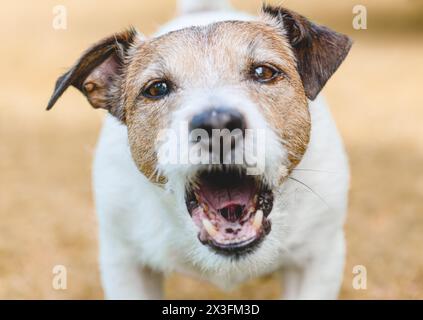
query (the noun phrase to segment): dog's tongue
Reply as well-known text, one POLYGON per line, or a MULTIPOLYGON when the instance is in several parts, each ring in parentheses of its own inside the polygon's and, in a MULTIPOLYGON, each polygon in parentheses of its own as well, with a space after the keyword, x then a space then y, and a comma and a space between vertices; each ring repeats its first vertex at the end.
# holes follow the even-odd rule
POLYGON ((200 190, 200 194, 203 200, 216 211, 231 205, 237 205, 244 206, 247 208, 255 193, 256 187, 253 179, 247 178, 245 179, 233 179, 229 181, 219 180, 205 179, 201 181, 200 190))

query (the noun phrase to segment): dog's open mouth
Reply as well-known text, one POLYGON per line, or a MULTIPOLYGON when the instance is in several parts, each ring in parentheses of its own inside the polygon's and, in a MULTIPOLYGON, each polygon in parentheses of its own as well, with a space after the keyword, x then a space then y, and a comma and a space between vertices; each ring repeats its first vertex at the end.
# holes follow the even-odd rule
POLYGON ((239 255, 253 251, 271 230, 271 224, 268 218, 273 206, 273 194, 263 181, 262 177, 247 175, 244 169, 230 167, 218 167, 222 169, 199 172, 193 182, 186 187, 186 203, 188 211, 195 223, 200 229, 198 237, 201 242, 209 246, 219 253, 234 255, 239 255))

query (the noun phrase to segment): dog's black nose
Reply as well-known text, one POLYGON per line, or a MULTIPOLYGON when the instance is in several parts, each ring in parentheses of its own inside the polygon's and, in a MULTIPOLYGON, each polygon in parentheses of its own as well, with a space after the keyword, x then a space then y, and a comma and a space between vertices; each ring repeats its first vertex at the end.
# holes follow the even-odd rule
POLYGON ((201 129, 205 130, 208 134, 211 139, 213 130, 214 129, 218 129, 220 130, 227 129, 231 132, 236 129, 240 129, 244 135, 246 127, 245 120, 242 114, 235 109, 223 108, 215 108, 208 110, 194 116, 190 123, 190 131, 197 129, 201 129))

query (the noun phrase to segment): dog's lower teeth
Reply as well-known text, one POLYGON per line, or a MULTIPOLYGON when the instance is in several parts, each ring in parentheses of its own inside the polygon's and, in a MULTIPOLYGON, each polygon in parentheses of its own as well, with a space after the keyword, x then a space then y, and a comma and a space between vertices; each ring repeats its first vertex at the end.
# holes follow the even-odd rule
POLYGON ((216 236, 218 232, 209 220, 205 219, 203 219, 202 222, 203 226, 207 232, 211 237, 215 237, 216 236))
POLYGON ((209 208, 207 204, 203 203, 202 206, 203 211, 206 213, 207 213, 209 208))
POLYGON ((258 199, 258 195, 256 194, 253 199, 253 203, 256 204, 257 204, 258 199))
POLYGON ((257 211, 254 218, 253 224, 253 228, 258 232, 260 229, 262 224, 263 218, 263 211, 261 210, 257 210, 257 211))
POLYGON ((194 195, 198 203, 199 201, 200 203, 201 198, 198 194, 194 192, 194 195))

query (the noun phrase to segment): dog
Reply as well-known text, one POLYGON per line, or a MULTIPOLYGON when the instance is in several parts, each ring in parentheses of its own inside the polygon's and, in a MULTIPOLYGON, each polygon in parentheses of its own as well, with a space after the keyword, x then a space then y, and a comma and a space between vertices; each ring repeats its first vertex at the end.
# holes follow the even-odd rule
POLYGON ((169 272, 178 272, 206 280, 227 291, 251 278, 275 272, 281 272, 284 299, 336 299, 342 282, 344 265, 345 245, 343 227, 347 209, 349 181, 348 160, 339 134, 324 99, 317 95, 348 54, 352 43, 349 37, 317 24, 286 8, 264 5, 258 17, 234 11, 226 0, 180 0, 180 13, 174 20, 163 26, 154 37, 145 37, 132 28, 103 39, 85 51, 73 67, 58 79, 47 109, 52 107, 69 86, 74 86, 85 95, 92 107, 106 109, 107 114, 96 149, 93 171, 94 196, 99 223, 101 277, 106 299, 159 299, 163 297, 163 279, 169 272), (213 163, 168 160, 173 146, 180 157, 202 151, 201 159, 216 159, 213 163), (221 141, 224 136, 213 137, 214 133, 222 130, 239 132, 229 137, 229 146, 213 148, 211 144, 221 141), (262 159, 257 166, 226 159, 244 153, 241 158, 262 159), (263 133, 265 139, 253 138, 251 148, 247 148, 247 130, 263 133), (263 150, 254 153, 254 140, 263 150), (205 133, 212 136, 209 140, 198 139, 205 133), (188 135, 183 135, 181 128, 187 128, 188 135))

